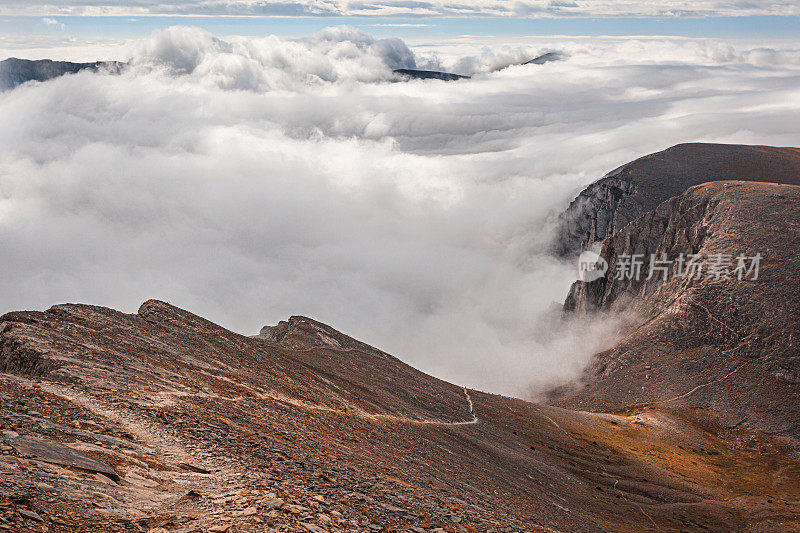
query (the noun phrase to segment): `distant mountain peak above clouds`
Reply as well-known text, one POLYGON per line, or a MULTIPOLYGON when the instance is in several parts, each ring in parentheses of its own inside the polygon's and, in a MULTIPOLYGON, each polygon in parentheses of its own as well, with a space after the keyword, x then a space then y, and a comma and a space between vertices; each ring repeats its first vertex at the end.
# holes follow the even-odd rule
POLYGON ((525 65, 532 64, 539 65, 544 64, 549 62, 558 61, 565 59, 564 53, 559 51, 555 51, 542 54, 530 60, 523 63, 525 65))
POLYGON ((432 79, 444 81, 455 81, 461 79, 468 79, 471 77, 452 73, 437 71, 410 69, 395 69, 393 71, 399 81, 407 81, 411 79, 432 79))
MULTIPOLYGON (((310 75, 329 81, 355 76, 357 80, 387 81, 385 68, 391 69, 391 81, 430 80, 453 81, 470 78, 470 75, 445 71, 439 66, 419 68, 412 50, 399 38, 378 39, 363 31, 346 26, 330 27, 298 40, 292 46, 291 41, 277 41, 271 45, 278 48, 270 51, 280 56, 288 55, 279 60, 265 60, 263 53, 236 47, 198 28, 183 26, 174 26, 153 33, 150 38, 142 42, 130 64, 167 67, 175 75, 191 74, 208 61, 212 65, 205 65, 213 70, 214 56, 236 54, 257 74, 253 80, 248 77, 248 84, 237 84, 233 75, 233 87, 259 89, 273 84, 266 82, 275 75, 275 69, 303 79, 310 75), (306 52, 316 59, 326 58, 337 63, 335 48, 342 43, 350 43, 359 50, 358 54, 373 57, 381 67, 370 77, 351 73, 346 68, 338 75, 314 73, 314 67, 308 67, 309 61, 291 60, 291 52, 280 47, 287 46, 291 49, 299 43, 309 48, 306 52)), ((9 90, 30 81, 42 82, 62 76, 88 70, 119 74, 129 63, 114 61, 74 62, 45 59, 35 60, 12 58, 0 61, 0 92, 9 90)), ((539 65, 564 59, 564 54, 558 51, 546 52, 524 62, 518 58, 526 52, 517 50, 508 57, 501 55, 488 64, 481 64, 472 57, 462 58, 464 64, 459 65, 471 73, 492 72, 516 65, 539 65)))
POLYGON ((65 61, 54 61, 49 59, 33 60, 9 58, 0 62, 0 91, 9 90, 28 81, 46 81, 66 74, 75 73, 85 70, 96 71, 103 70, 112 73, 118 73, 125 63, 110 61, 100 61, 84 63, 77 63, 65 61))

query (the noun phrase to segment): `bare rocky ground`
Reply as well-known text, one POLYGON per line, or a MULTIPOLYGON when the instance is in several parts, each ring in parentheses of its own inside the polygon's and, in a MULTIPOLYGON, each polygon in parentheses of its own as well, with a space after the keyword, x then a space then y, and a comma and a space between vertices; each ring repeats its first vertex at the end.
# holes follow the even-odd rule
POLYGON ((0 531, 43 531, 256 532, 267 531, 664 531, 795 530, 799 523, 800 462, 785 440, 742 428, 728 430, 714 420, 646 407, 615 414, 579 412, 463 389, 418 372, 394 358, 310 319, 296 317, 257 338, 243 337, 160 301, 147 301, 135 315, 84 305, 58 305, 45 312, 14 312, 0 318, 0 424, 0 531))

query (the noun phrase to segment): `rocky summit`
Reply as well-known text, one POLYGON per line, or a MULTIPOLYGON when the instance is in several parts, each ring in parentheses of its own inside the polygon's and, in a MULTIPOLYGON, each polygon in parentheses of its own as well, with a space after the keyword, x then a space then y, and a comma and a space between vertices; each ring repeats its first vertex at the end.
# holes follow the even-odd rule
POLYGON ((693 186, 712 181, 730 180, 767 182, 800 185, 800 149, 779 147, 696 143, 687 143, 674 146, 666 150, 648 155, 615 169, 587 187, 572 201, 567 209, 559 216, 555 238, 552 245, 554 253, 563 257, 572 257, 587 249, 597 246, 635 219, 653 210, 663 202, 683 192, 693 186))

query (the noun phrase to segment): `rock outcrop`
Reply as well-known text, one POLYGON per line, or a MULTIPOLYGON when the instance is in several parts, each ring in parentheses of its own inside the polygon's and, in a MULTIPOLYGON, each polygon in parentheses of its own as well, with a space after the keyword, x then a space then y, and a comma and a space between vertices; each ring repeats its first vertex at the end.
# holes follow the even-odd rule
POLYGON ((706 182, 725 180, 754 181, 800 185, 800 150, 794 148, 696 143, 677 145, 664 151, 648 155, 615 169, 582 191, 559 218, 553 249, 556 254, 563 257, 574 257, 583 250, 598 246, 605 239, 613 235, 631 221, 651 211, 664 201, 680 194, 690 187, 706 182))
POLYGON ((693 187, 633 221, 604 241, 601 254, 610 264, 606 276, 594 282, 575 282, 564 306, 570 312, 634 312, 637 324, 616 347, 596 356, 577 390, 563 389, 553 393, 551 403, 574 409, 616 410, 638 405, 658 405, 670 408, 713 410, 729 428, 745 423, 753 428, 800 439, 800 332, 800 262, 800 186, 751 182, 713 182, 693 187), (627 266, 635 253, 642 262, 638 279, 627 266), (699 270, 688 270, 688 259, 695 253, 699 270), (650 270, 652 260, 669 271, 650 270), (753 258, 760 255, 757 280, 753 258))
POLYGON ((378 349, 356 340, 342 333, 327 325, 307 317, 299 316, 294 316, 285 321, 281 321, 275 326, 264 326, 257 337, 278 345, 295 349, 306 350, 325 345, 339 350, 350 351, 357 350, 373 354, 379 357, 392 357, 378 349))

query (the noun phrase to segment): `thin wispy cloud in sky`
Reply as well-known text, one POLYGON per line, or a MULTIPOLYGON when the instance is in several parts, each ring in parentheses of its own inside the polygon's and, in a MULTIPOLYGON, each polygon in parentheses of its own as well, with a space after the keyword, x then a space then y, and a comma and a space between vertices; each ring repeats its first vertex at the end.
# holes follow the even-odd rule
POLYGON ((644 0, 583 0, 579 2, 558 0, 414 0, 376 0, 367 2, 360 0, 290 0, 279 2, 265 2, 261 0, 193 0, 177 3, 163 2, 156 0, 138 0, 134 2, 83 0, 6 0, 3 11, 10 15, 150 15, 277 16, 354 16, 365 17, 416 16, 449 16, 464 17, 483 16, 504 17, 647 16, 652 17, 774 15, 800 15, 800 5, 792 0, 755 0, 747 2, 731 2, 720 0, 705 0, 690 2, 679 0, 652 1, 644 0))
POLYGON ((380 24, 372 24, 373 27, 388 27, 407 28, 412 27, 416 28, 429 27, 433 27, 436 25, 419 23, 420 24, 402 23, 382 23, 380 24))
POLYGON ((54 26, 60 28, 61 30, 65 30, 67 26, 63 23, 61 23, 55 19, 50 17, 45 17, 41 19, 42 23, 43 23, 48 26, 54 26))

